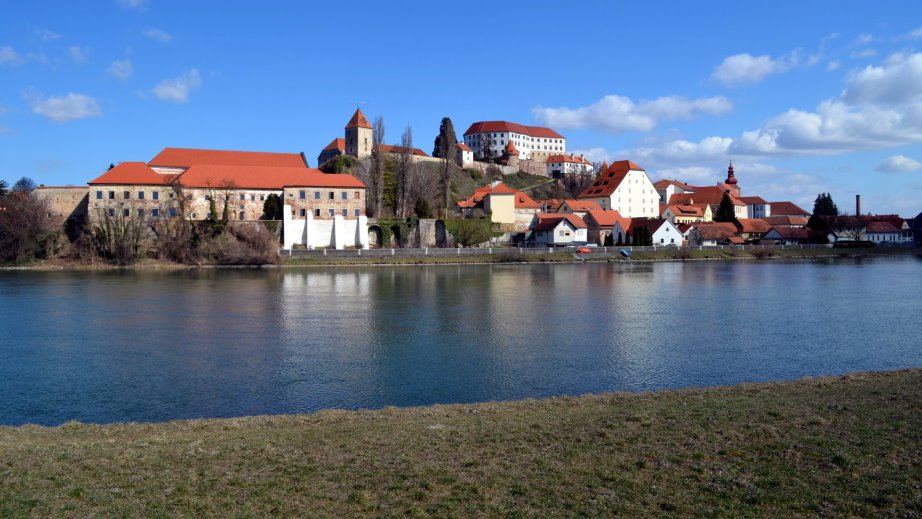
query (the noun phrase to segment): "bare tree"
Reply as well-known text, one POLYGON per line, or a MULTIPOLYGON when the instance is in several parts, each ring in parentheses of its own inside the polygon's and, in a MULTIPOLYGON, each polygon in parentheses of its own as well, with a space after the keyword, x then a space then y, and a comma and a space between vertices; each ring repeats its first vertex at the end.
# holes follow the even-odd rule
POLYGON ((236 198, 237 194, 237 186, 232 180, 224 179, 219 185, 219 194, 221 197, 223 202, 222 217, 222 223, 226 224, 228 223, 231 209, 230 208, 232 199, 236 198))
POLYGON ((480 152, 481 156, 481 160, 487 161, 491 161, 494 157, 492 146, 492 142, 488 134, 484 133, 480 133, 478 139, 478 148, 480 152))
POLYGON ((412 128, 408 125, 402 135, 401 140, 401 146, 398 159, 396 180, 395 215, 400 218, 406 218, 408 213, 410 202, 411 187, 410 182, 412 171, 415 167, 415 163, 413 155, 413 143, 412 128))
POLYGON ((384 153, 381 147, 384 142, 385 130, 385 124, 382 116, 377 116, 373 125, 373 144, 370 182, 373 204, 372 212, 373 216, 378 216, 381 211, 383 192, 385 161, 384 153))

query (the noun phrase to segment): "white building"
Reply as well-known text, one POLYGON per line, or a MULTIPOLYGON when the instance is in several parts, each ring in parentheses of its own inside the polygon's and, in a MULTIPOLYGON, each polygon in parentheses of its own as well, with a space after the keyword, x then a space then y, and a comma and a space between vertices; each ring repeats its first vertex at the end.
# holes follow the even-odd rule
POLYGON ((575 242, 587 242, 587 226, 582 219, 572 214, 550 213, 537 213, 534 217, 532 228, 533 233, 532 238, 537 246, 546 246, 565 245, 575 242))
POLYGON ((554 154, 549 156, 546 161, 547 173, 549 177, 556 178, 561 178, 566 175, 594 175, 595 171, 593 165, 581 155, 554 154))
POLYGON ((577 199, 595 201, 603 210, 616 209, 622 216, 630 218, 640 217, 653 218, 659 216, 659 196, 656 189, 645 171, 639 166, 627 160, 613 162, 606 171, 600 172, 595 182, 579 195, 577 199))
POLYGON ((473 166, 474 158, 472 149, 464 143, 456 143, 456 161, 460 168, 465 168, 473 166))
POLYGON ((646 227, 652 238, 652 244, 655 246, 681 246, 685 238, 682 232, 670 220, 655 218, 632 218, 627 234, 632 237, 636 229, 640 227, 646 227))
POLYGON ((771 205, 766 201, 760 197, 756 196, 749 196, 745 197, 738 197, 740 201, 741 201, 747 205, 747 218, 752 219, 760 219, 772 216, 771 211, 771 205))
POLYGON ((519 159, 545 162, 549 156, 562 154, 566 153, 566 138, 558 133, 548 128, 533 126, 527 126, 504 121, 484 121, 473 123, 464 134, 464 144, 472 148, 475 159, 481 159, 485 157, 484 151, 488 146, 490 158, 496 158, 502 156, 507 143, 511 140, 520 153, 519 159))

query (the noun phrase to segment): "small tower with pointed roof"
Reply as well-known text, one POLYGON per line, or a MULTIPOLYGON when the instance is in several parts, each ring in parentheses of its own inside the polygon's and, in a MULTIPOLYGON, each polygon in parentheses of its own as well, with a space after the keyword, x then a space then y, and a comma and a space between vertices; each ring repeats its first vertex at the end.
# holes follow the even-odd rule
POLYGON ((729 164, 727 177, 724 182, 727 186, 732 195, 736 196, 740 196, 741 191, 737 184, 737 180, 735 177, 734 169, 731 160, 729 164))
POLYGON ((372 153, 373 141, 373 128, 361 110, 357 109, 354 114, 345 127, 345 153, 359 158, 369 157, 372 153))
POLYGON ((502 159, 508 166, 518 167, 519 163, 519 158, 520 152, 516 147, 511 139, 510 139, 506 145, 504 151, 502 159))

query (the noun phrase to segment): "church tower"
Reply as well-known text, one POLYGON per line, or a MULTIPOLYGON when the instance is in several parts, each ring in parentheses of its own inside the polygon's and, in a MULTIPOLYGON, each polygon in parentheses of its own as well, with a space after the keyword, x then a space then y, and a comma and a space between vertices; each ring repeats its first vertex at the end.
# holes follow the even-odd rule
POLYGON ((359 158, 367 157, 371 155, 373 146, 373 130, 372 126, 359 108, 354 114, 345 127, 345 153, 359 158))
POLYGON ((728 173, 727 177, 724 182, 728 187, 732 194, 737 197, 741 195, 741 191, 737 183, 737 179, 735 178, 734 169, 731 161, 728 168, 728 173))

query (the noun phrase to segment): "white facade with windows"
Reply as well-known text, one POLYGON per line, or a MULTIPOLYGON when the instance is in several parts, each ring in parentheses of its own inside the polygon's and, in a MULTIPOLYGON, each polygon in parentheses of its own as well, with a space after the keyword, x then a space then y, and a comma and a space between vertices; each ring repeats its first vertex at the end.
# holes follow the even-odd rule
POLYGON ((475 159, 484 159, 484 148, 488 146, 491 151, 490 156, 496 158, 501 156, 508 142, 511 140, 520 153, 519 158, 526 160, 535 160, 543 162, 550 156, 566 153, 566 138, 550 129, 541 127, 532 127, 499 121, 474 123, 464 135, 464 144, 471 148, 475 159))

